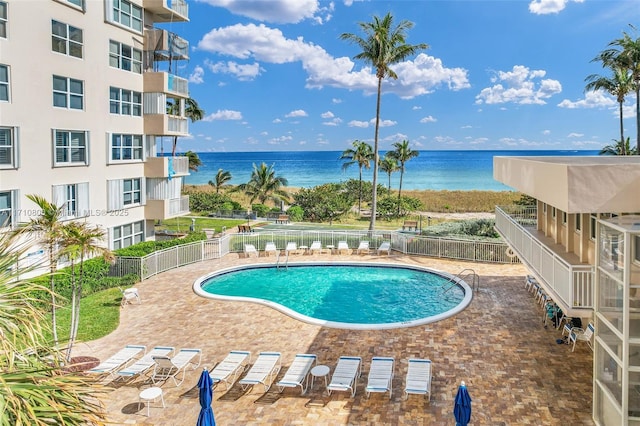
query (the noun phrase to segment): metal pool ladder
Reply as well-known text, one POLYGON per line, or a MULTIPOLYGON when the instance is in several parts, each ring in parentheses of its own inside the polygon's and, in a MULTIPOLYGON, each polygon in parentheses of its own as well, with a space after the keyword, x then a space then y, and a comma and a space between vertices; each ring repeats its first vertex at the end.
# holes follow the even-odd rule
MULTIPOLYGON (((276 256, 276 269, 279 269, 280 267, 280 252, 278 252, 276 256)), ((289 254, 290 253, 286 252, 284 264, 285 269, 288 269, 288 262, 289 254)))
POLYGON ((443 290, 447 284, 451 284, 441 293, 443 295, 453 288, 457 286, 457 280, 462 280, 468 283, 468 278, 471 277, 472 283, 472 291, 476 291, 479 290, 479 277, 473 269, 468 268, 463 270, 451 278, 445 283, 442 286, 443 290))

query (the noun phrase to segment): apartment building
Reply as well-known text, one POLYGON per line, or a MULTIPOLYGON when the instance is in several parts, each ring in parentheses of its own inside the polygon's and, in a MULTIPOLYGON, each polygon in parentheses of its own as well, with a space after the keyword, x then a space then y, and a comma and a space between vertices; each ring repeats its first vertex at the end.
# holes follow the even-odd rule
POLYGON ((181 194, 182 180, 188 173, 187 157, 163 157, 156 154, 158 138, 188 135, 188 122, 184 112, 184 104, 189 95, 187 80, 177 75, 179 61, 188 59, 189 43, 167 29, 171 23, 188 21, 188 4, 182 0, 0 0, 0 230, 11 229, 39 214, 37 206, 25 197, 29 194, 38 194, 65 208, 65 220, 81 220, 102 226, 108 234, 108 247, 116 249, 154 238, 154 222, 188 213, 188 198, 181 194))
POLYGON ((496 208, 496 228, 549 296, 570 316, 581 317, 585 326, 591 321, 595 326, 593 368, 593 418, 597 425, 640 425, 640 214, 640 156, 594 157, 494 157, 494 179, 538 200, 535 206, 501 206, 496 208))

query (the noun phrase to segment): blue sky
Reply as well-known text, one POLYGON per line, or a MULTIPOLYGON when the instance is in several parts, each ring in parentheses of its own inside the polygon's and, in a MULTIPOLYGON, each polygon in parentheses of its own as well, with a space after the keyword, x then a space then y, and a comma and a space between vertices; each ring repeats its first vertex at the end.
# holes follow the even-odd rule
MULTIPOLYGON (((264 151, 343 151, 356 139, 373 144, 374 133, 376 77, 368 65, 353 59, 359 48, 338 38, 344 32, 361 34, 358 24, 391 11, 396 23, 406 19, 416 24, 408 33, 408 44, 427 43, 430 48, 393 67, 399 78, 384 81, 381 109, 380 150, 389 149, 393 143, 406 139, 415 150, 497 149, 599 149, 619 138, 618 111, 615 99, 603 93, 584 93, 585 79, 590 74, 608 75, 608 71, 590 61, 625 31, 640 37, 629 25, 640 27, 640 7, 637 0, 442 0, 438 1, 278 0, 189 0, 190 23, 169 23, 167 28, 190 41, 191 58, 179 64, 177 73, 190 80, 190 94, 206 112, 205 119, 190 125, 191 137, 180 138, 177 149, 201 152, 264 151)), ((625 107, 625 133, 635 142, 635 98, 629 95, 625 107)))

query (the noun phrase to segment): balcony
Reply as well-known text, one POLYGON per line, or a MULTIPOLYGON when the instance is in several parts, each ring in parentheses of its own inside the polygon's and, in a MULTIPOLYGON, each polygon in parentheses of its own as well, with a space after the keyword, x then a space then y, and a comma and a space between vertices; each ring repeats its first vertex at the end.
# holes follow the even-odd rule
POLYGON ((177 97, 189 98, 189 91, 188 80, 166 72, 146 72, 143 74, 144 84, 144 93, 162 93, 177 97))
POLYGON ((176 34, 163 29, 153 28, 147 28, 144 32, 145 38, 144 51, 152 54, 154 62, 160 61, 189 60, 189 42, 185 39, 180 37, 176 34))
POLYGON ((578 257, 571 253, 567 253, 565 247, 557 244, 536 231, 536 207, 508 206, 510 207, 496 207, 495 213, 496 219, 496 229, 524 264, 536 275, 540 282, 567 315, 573 316, 590 317, 593 309, 594 275, 595 266, 579 262, 578 257))
POLYGON ((154 15, 153 18, 154 22, 185 22, 189 21, 188 17, 189 13, 188 6, 186 0, 143 0, 143 8, 148 12, 154 15))
POLYGON ((188 162, 188 157, 180 156, 178 157, 151 157, 146 159, 145 164, 145 177, 150 178, 162 178, 177 177, 189 175, 188 162))
POLYGON ((159 135, 184 137, 189 135, 188 126, 188 121, 186 118, 174 116, 170 116, 165 114, 157 114, 153 115, 144 115, 144 133, 150 135, 159 135))
POLYGON ((189 196, 183 196, 179 198, 160 200, 147 200, 145 208, 145 218, 149 220, 164 220, 185 215, 189 213, 189 196))

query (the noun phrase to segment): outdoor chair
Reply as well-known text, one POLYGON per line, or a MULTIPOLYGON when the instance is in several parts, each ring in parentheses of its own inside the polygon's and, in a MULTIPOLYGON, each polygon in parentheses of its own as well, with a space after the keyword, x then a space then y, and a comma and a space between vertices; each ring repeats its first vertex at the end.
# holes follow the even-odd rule
POLYGON ((384 242, 378 247, 377 252, 378 256, 379 255, 383 252, 387 252, 387 256, 391 254, 391 243, 389 242, 384 242))
POLYGON ((146 346, 140 345, 128 345, 92 369, 88 370, 89 373, 106 374, 114 375, 116 371, 124 366, 140 355, 146 353, 146 346))
POLYGON ((253 254, 255 254, 256 257, 258 257, 258 252, 253 244, 245 244, 244 247, 244 251, 245 257, 249 257, 253 254))
POLYGON ((264 252, 266 256, 270 256, 272 252, 273 253, 277 256, 278 252, 276 245, 274 242, 267 242, 264 249, 264 252))
POLYGON ((219 362, 209 374, 215 385, 218 383, 224 383, 226 389, 230 388, 234 384, 238 377, 246 369, 251 357, 251 352, 247 351, 239 351, 235 350, 230 352, 220 363, 219 362))
POLYGON ((572 353, 575 349, 576 343, 579 341, 585 341, 591 349, 593 349, 592 342, 591 342, 595 329, 594 325, 590 322, 585 330, 578 327, 573 327, 569 335, 569 343, 573 342, 572 353))
POLYGON ((389 397, 391 400, 392 394, 392 385, 395 367, 395 359, 392 357, 373 357, 372 360, 369 372, 367 385, 365 389, 368 398, 372 392, 389 392, 389 397))
POLYGON ((265 393, 268 391, 279 372, 281 367, 280 360, 281 354, 278 352, 260 352, 255 362, 244 377, 238 382, 240 385, 243 391, 252 386, 259 384, 263 384, 265 393))
POLYGON ((309 248, 309 253, 313 254, 315 252, 322 253, 322 245, 321 241, 313 241, 310 247, 309 248))
POLYGON ((359 254, 363 254, 364 251, 366 254, 370 254, 369 241, 360 241, 359 245, 357 249, 357 253, 359 254))
POLYGON ((285 247, 285 252, 287 255, 291 252, 294 254, 296 254, 298 250, 297 245, 297 243, 293 242, 288 242, 286 248, 285 247))
POLYGON ((315 364, 317 360, 317 356, 314 354, 297 354, 281 380, 276 383, 281 394, 286 387, 300 387, 301 391, 301 396, 305 394, 308 388, 310 370, 315 364))
POLYGON ((183 348, 177 354, 170 358, 167 356, 157 356, 153 357, 155 364, 154 371, 151 379, 154 384, 159 381, 165 381, 171 378, 178 387, 184 380, 186 376, 186 369, 191 364, 193 369, 197 368, 200 365, 202 352, 201 349, 183 348), (182 372, 182 378, 178 382, 178 377, 182 372), (198 357, 197 363, 193 361, 196 356, 198 357))
POLYGON ((174 347, 162 346, 156 346, 142 357, 132 364, 117 372, 117 375, 123 378, 132 378, 139 375, 142 375, 154 366, 155 362, 153 358, 157 356, 170 356, 175 349, 174 347))
POLYGON ((345 356, 341 356, 339 359, 328 386, 327 387, 328 394, 331 395, 331 391, 346 391, 350 392, 352 397, 356 396, 357 386, 357 378, 361 376, 361 366, 362 362, 361 357, 345 356))
POLYGON ((123 289, 119 287, 122 294, 121 306, 123 307, 128 304, 133 304, 135 301, 137 304, 141 304, 141 299, 137 288, 133 288, 123 289))
POLYGON ((350 250, 348 245, 346 241, 340 241, 339 240, 337 249, 338 253, 347 252, 348 255, 350 251, 350 250))
POLYGON ((405 393, 405 400, 411 394, 427 395, 430 402, 431 392, 431 384, 433 371, 432 370, 432 362, 428 359, 424 359, 410 358, 408 361, 408 369, 406 374, 405 393))

